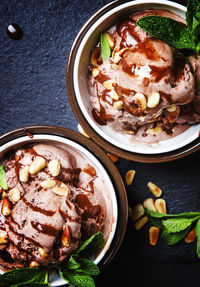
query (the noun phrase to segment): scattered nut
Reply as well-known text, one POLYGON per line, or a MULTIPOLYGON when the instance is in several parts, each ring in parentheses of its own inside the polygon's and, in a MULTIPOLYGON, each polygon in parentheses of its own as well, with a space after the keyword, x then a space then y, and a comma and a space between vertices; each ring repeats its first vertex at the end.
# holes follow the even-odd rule
POLYGON ((60 169, 60 165, 59 161, 55 159, 56 160, 51 160, 48 165, 48 168, 51 174, 51 175, 55 177, 59 175, 60 169))
POLYGON ((70 243, 70 231, 68 225, 65 225, 61 238, 62 245, 66 247, 68 247, 70 243))
POLYGON ((194 241, 196 238, 196 233, 194 228, 192 229, 191 229, 189 233, 185 236, 184 240, 186 243, 190 243, 194 241))
POLYGON ((46 161, 43 157, 39 156, 36 156, 35 158, 29 167, 29 173, 33 175, 37 173, 41 170, 46 166, 46 161))
POLYGON ((83 169, 83 173, 84 172, 90 175, 91 176, 95 176, 96 175, 96 171, 94 167, 89 164, 87 164, 85 168, 83 169))
POLYGON ((151 93, 153 94, 148 98, 147 107, 152 108, 156 107, 159 103, 160 99, 160 94, 157 92, 153 92, 155 93, 151 93))
POLYGON ((156 211, 156 210, 153 198, 148 198, 144 200, 143 205, 146 209, 148 209, 152 211, 156 211))
POLYGON ((116 81, 111 79, 112 80, 108 80, 104 82, 103 83, 103 87, 108 90, 113 90, 114 88, 113 84, 116 84, 116 81))
POLYGON ((122 130, 122 133, 132 135, 134 135, 136 133, 132 130, 122 130))
POLYGON ((61 182, 59 187, 63 187, 68 188, 67 185, 62 182, 61 182))
POLYGON ((156 185, 152 182, 149 182, 147 185, 149 189, 153 194, 154 196, 159 197, 162 195, 162 190, 156 185))
POLYGON ((53 190, 53 192, 57 195, 61 196, 66 197, 68 196, 69 192, 70 191, 68 187, 54 187, 53 190))
POLYGON ((136 230, 140 230, 148 221, 148 217, 146 216, 144 216, 138 220, 134 225, 134 227, 136 230))
POLYGON ((123 107, 123 102, 124 101, 120 100, 115 102, 114 103, 113 105, 116 110, 121 110, 123 107))
POLYGON ((95 79, 99 74, 100 72, 98 68, 93 68, 92 71, 92 75, 95 79))
POLYGON ((48 257, 48 253, 42 248, 39 248, 38 250, 42 258, 43 257, 44 258, 48 257))
POLYGON ((1 211, 4 216, 8 216, 11 212, 11 206, 10 202, 8 198, 4 197, 3 200, 2 207, 1 211))
POLYGON ((141 217, 143 216, 145 211, 144 210, 144 206, 141 204, 137 204, 133 207, 132 212, 131 219, 133 222, 137 220, 141 217))
POLYGON ((129 49, 128 47, 122 48, 120 51, 119 48, 120 47, 116 46, 113 51, 112 55, 112 59, 115 64, 118 64, 120 61, 125 51, 129 49))
POLYGON ((90 138, 88 134, 87 134, 80 124, 78 124, 77 127, 79 132, 83 135, 88 138, 90 138))
POLYGON ((52 188, 56 185, 56 181, 54 180, 44 180, 46 181, 42 181, 40 184, 42 188, 52 188))
POLYGON ((100 55, 100 48, 97 47, 93 50, 90 61, 93 66, 96 66, 98 61, 98 59, 100 55))
POLYGON ((150 128, 146 130, 146 134, 152 135, 156 135, 161 133, 163 130, 164 129, 160 126, 158 126, 154 128, 150 128))
POLYGON ((107 154, 111 160, 115 163, 120 159, 115 155, 108 153, 107 154))
POLYGON ((147 103, 146 98, 143 93, 138 92, 138 93, 135 94, 135 100, 137 104, 138 104, 141 109, 141 110, 145 110, 147 106, 147 103))
POLYGON ((20 169, 19 172, 19 179, 20 181, 25 183, 28 182, 29 178, 29 166, 25 166, 25 167, 20 169))
POLYGON ((35 268, 40 266, 38 262, 34 261, 31 261, 29 265, 30 268, 35 268))
POLYGON ((105 33, 107 39, 109 43, 110 48, 113 49, 114 47, 114 42, 112 37, 109 33, 105 33))
POLYGON ((160 231, 160 229, 158 227, 152 226, 149 228, 149 241, 151 245, 155 246, 157 243, 159 237, 160 231))
POLYGON ((21 196, 20 190, 19 189, 15 187, 16 188, 14 188, 9 191, 9 195, 10 199, 14 202, 18 202, 20 200, 21 196))
POLYGON ((4 244, 8 243, 7 234, 7 232, 3 230, 0 230, 0 244, 4 244))
POLYGON ((119 97, 116 91, 114 89, 112 90, 108 93, 111 98, 116 101, 119 100, 119 97))
POLYGON ((135 176, 136 172, 135 170, 129 170, 126 174, 126 183, 127 185, 131 185, 135 176))
POLYGON ((164 199, 158 199, 156 200, 155 201, 155 207, 157 212, 166 214, 166 203, 164 199))
POLYGON ((176 105, 173 105, 165 109, 169 112, 173 112, 176 111, 177 108, 176 105))

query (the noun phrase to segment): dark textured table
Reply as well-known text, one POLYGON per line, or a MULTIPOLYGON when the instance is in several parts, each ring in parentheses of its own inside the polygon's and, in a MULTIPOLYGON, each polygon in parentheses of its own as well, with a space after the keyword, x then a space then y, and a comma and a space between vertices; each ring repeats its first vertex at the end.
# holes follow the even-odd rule
MULTIPOLYGON (((65 78, 66 64, 69 51, 76 34, 87 19, 99 8, 111 1, 107 0, 77 0, 73 1, 61 0, 0 0, 0 7, 0 122, 0 135, 4 133, 19 127, 37 124, 45 124, 56 125, 77 130, 77 122, 70 107, 67 97, 65 78), (9 23, 17 23, 22 27, 24 35, 21 41, 13 41, 6 35, 6 29, 9 23)), ((128 222, 127 230, 123 243, 114 259, 104 272, 96 280, 96 286, 109 286, 112 282, 112 286, 136 286, 135 279, 140 286, 199 286, 199 276, 200 262, 196 255, 196 243, 188 244, 181 242, 174 246, 168 246, 160 239, 155 247, 150 246, 148 242, 148 225, 140 231, 134 230, 132 222, 128 222)), ((148 164, 136 163, 121 159, 117 164, 123 178, 127 170, 136 169, 136 175, 133 186, 126 188, 130 206, 142 201, 151 195, 146 186, 147 182, 151 180, 160 186, 163 190, 163 198, 167 201, 168 212, 175 213, 186 211, 195 211, 200 210, 200 190, 199 173, 200 151, 190 156, 174 162, 158 164, 148 164)))

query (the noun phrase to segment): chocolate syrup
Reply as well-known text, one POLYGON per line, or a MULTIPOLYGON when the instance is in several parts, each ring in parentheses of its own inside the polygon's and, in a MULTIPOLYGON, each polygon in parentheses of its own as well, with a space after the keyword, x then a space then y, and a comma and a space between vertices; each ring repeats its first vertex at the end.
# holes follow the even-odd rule
POLYGON ((136 23, 132 18, 128 17, 128 18, 122 20, 117 26, 117 32, 122 39, 120 44, 120 48, 135 46, 139 41, 140 43, 140 38, 136 31, 135 30, 136 26, 137 27, 136 23))
POLYGON ((54 227, 50 225, 46 224, 43 224, 35 221, 31 221, 31 223, 32 227, 40 232, 41 232, 50 236, 56 236, 57 233, 58 235, 59 230, 58 230, 54 227))
POLYGON ((36 211, 48 216, 53 216, 55 213, 55 211, 47 210, 45 210, 41 208, 38 206, 32 204, 23 197, 22 199, 24 203, 28 206, 34 211, 36 211))
POLYGON ((22 39, 23 35, 22 29, 16 24, 14 23, 12 23, 8 25, 7 30, 7 35, 13 40, 18 40, 22 39))
POLYGON ((100 205, 94 205, 89 201, 88 197, 84 194, 78 194, 75 199, 80 208, 84 210, 83 215, 82 213, 83 218, 87 218, 89 217, 93 218, 97 216, 98 216, 101 211, 101 209, 100 205))

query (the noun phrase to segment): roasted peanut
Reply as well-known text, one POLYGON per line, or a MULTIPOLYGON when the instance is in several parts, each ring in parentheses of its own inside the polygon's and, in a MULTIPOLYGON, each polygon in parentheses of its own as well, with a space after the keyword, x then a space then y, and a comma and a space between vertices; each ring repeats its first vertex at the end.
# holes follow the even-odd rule
POLYGON ((160 229, 158 227, 152 226, 149 228, 149 241, 151 245, 155 246, 157 243, 159 237, 160 231, 160 229))
POLYGON ((157 211, 156 210, 153 198, 148 198, 144 200, 143 205, 145 208, 153 211, 157 211))
POLYGON ((137 220, 144 215, 144 208, 142 204, 137 204, 133 207, 132 212, 131 219, 133 222, 137 220))
POLYGON ((148 221, 148 217, 146 216, 144 216, 138 220, 134 225, 134 226, 136 230, 140 230, 148 221))

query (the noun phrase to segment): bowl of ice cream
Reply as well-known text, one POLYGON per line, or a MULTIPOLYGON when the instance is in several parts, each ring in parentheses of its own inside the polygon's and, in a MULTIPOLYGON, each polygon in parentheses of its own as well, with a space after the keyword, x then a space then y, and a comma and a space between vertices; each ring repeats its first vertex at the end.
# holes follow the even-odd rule
MULTIPOLYGON (((67 258, 76 251, 81 242, 100 231, 104 234, 105 243, 98 253, 93 255, 93 261, 102 269, 110 262, 122 242, 127 222, 127 200, 124 186, 116 167, 105 153, 90 140, 72 131, 63 128, 48 126, 35 126, 16 130, 0 137, 0 164, 4 169, 8 189, 0 191, 0 233, 1 237, 0 244, 0 264, 1 272, 24 267, 43 267, 52 268, 67 258)), ((55 272, 50 277, 50 286, 59 286, 67 283, 55 272)))
POLYGON ((153 15, 167 17, 185 25, 185 17, 186 7, 170 1, 142 1, 115 1, 103 7, 87 21, 75 39, 69 55, 67 67, 67 86, 68 96, 74 113, 84 130, 100 145, 104 148, 127 159, 144 162, 159 162, 172 160, 186 155, 199 149, 200 110, 199 105, 199 81, 200 61, 198 56, 185 50, 175 49, 161 40, 150 35, 135 23, 143 17, 153 15), (102 44, 100 38, 103 32, 109 43, 111 52, 109 57, 104 61, 102 55, 102 44))

